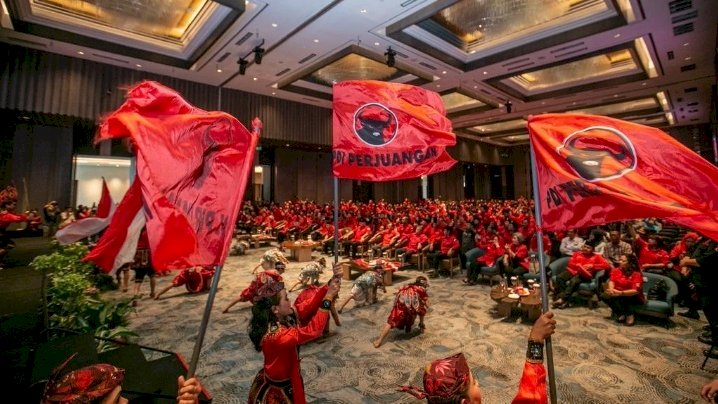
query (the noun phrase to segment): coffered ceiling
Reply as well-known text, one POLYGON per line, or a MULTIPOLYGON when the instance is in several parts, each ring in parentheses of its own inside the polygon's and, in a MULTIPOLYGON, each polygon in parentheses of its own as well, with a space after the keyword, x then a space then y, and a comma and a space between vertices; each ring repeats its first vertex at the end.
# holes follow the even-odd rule
POLYGON ((91 60, 279 98, 331 108, 331 84, 350 79, 375 79, 419 85, 440 93, 459 136, 501 145, 526 144, 526 117, 531 114, 572 111, 613 116, 657 127, 709 122, 712 87, 716 84, 715 58, 718 11, 714 0, 305 0, 2 0, 1 41, 91 60))

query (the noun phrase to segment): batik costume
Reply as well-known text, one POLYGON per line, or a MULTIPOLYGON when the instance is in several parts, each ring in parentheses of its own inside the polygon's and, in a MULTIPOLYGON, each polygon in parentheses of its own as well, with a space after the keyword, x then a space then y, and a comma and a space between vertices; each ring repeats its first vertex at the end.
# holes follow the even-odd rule
POLYGON ((178 287, 184 285, 186 289, 189 293, 198 293, 203 291, 209 289, 211 280, 215 272, 214 268, 206 267, 199 268, 187 268, 181 271, 172 281, 173 286, 178 287))
POLYGON ((325 268, 326 267, 318 262, 314 261, 307 264, 301 271, 298 277, 298 279, 302 284, 307 285, 311 285, 315 284, 319 282, 319 278, 325 268))
POLYGON ((365 303, 369 304, 373 303, 369 299, 370 295, 375 297, 374 292, 377 287, 383 286, 383 275, 378 271, 369 271, 371 272, 366 272, 358 277, 354 282, 350 293, 353 297, 357 305, 365 303))
POLYGON ((412 284, 403 287, 399 290, 392 310, 386 322, 393 328, 403 329, 407 332, 410 331, 417 316, 422 316, 426 314, 428 301, 428 295, 424 287, 416 284, 412 284))

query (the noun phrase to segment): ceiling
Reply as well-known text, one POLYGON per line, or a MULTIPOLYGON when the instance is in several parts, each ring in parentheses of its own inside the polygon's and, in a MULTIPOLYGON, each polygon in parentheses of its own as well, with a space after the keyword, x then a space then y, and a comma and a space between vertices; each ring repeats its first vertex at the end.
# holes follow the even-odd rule
POLYGON ((319 0, 304 1, 178 0, 2 0, 0 41, 109 64, 331 108, 331 84, 346 79, 374 79, 418 85, 441 93, 457 135, 498 145, 526 144, 525 119, 530 114, 571 111, 608 115, 657 127, 709 123, 712 88, 716 82, 715 58, 718 11, 713 0, 319 0), (395 52, 393 67, 386 64, 388 46, 395 52), (244 75, 240 73, 239 59, 243 60, 244 75))

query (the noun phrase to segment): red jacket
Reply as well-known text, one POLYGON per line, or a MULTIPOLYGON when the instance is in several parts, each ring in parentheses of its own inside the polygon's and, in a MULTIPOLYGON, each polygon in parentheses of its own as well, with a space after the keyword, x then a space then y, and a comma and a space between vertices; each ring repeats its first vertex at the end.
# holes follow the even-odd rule
POLYGON ((455 251, 459 249, 460 244, 457 238, 451 234, 447 236, 442 236, 440 240, 440 252, 443 254, 448 254, 448 251, 451 249, 455 251))

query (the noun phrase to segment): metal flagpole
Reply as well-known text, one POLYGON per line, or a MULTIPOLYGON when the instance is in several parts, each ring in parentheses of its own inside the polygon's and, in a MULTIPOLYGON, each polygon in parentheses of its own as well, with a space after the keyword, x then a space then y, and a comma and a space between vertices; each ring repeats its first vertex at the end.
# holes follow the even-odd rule
POLYGON ((187 375, 187 378, 193 377, 196 371, 200 353, 210 316, 216 294, 221 273, 223 266, 218 264, 215 268, 215 272, 213 276, 211 285, 202 319, 200 325, 199 332, 194 347, 187 375))
MULTIPOLYGON (((546 264, 544 254, 542 223, 538 184, 537 173, 537 168, 533 142, 530 142, 530 151, 531 173, 534 204, 534 213, 537 230, 536 232, 541 284, 542 310, 544 313, 548 311, 548 282, 546 272, 546 264)), ((549 392, 551 403, 556 404, 557 400, 557 396, 555 380, 555 373, 553 360, 552 341, 550 335, 545 341, 547 365, 548 370, 549 392)))
POLYGON ((339 207, 339 178, 334 175, 334 213, 334 264, 338 264, 338 255, 339 233, 338 223, 339 207))

